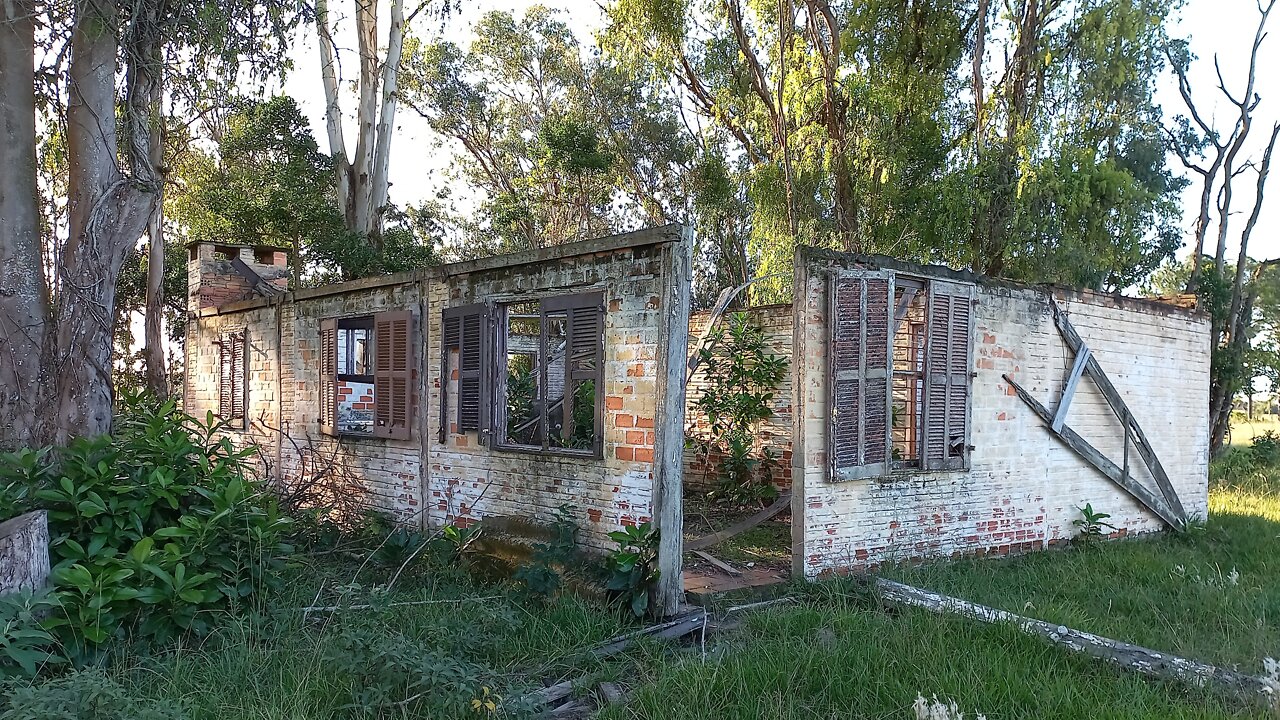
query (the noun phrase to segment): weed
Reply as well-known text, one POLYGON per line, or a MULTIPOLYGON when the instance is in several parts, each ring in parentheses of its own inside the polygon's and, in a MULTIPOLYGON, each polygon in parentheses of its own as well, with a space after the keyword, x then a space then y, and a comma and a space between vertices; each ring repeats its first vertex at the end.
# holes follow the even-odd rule
POLYGON ((638 526, 627 526, 623 530, 613 532, 608 535, 619 547, 605 558, 606 589, 614 600, 627 607, 637 617, 645 615, 648 611, 650 590, 655 586, 659 578, 657 564, 659 533, 649 522, 638 526))
POLYGON ((1087 503, 1084 508, 1079 508, 1082 517, 1073 521, 1073 525, 1079 529, 1076 541, 1085 546, 1089 546, 1106 536, 1106 530, 1114 531, 1115 527, 1106 521, 1112 515, 1092 509, 1091 503, 1087 503))
POLYGON ((548 525, 551 536, 546 542, 535 544, 530 561, 518 568, 513 575, 513 580, 521 587, 525 598, 537 603, 553 600, 561 588, 561 572, 576 553, 580 528, 573 516, 573 505, 562 505, 556 510, 554 521, 548 525))

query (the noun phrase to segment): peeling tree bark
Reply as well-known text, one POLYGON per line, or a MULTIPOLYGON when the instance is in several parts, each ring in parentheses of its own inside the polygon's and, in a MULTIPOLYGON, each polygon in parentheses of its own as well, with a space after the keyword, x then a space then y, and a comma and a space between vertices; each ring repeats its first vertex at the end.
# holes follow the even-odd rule
POLYGON ((40 367, 39 361, 50 308, 42 269, 39 201, 37 194, 35 93, 34 89, 35 3, 16 0, 0 0, 0 169, 0 290, 0 450, 29 445, 35 418, 35 397, 40 367))
POLYGON ((115 80, 122 41, 120 17, 114 2, 89 0, 78 5, 72 37, 67 116, 69 237, 61 253, 58 270, 61 292, 43 353, 43 395, 35 438, 40 443, 66 444, 72 437, 99 435, 110 431, 112 415, 112 330, 115 311, 115 284, 125 257, 144 232, 159 189, 150 160, 151 99, 157 78, 159 40, 154 6, 140 8, 123 40, 130 63, 126 80, 125 133, 132 176, 125 176, 118 163, 115 80))

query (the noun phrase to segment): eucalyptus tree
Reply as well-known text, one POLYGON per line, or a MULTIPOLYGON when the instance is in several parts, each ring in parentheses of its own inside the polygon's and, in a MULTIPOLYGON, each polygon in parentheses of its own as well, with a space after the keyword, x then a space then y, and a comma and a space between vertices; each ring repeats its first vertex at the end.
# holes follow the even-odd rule
POLYGON ((592 57, 556 11, 535 5, 520 17, 501 11, 486 13, 475 26, 475 39, 466 49, 449 41, 409 46, 401 76, 401 92, 407 105, 458 148, 451 171, 458 180, 479 191, 481 209, 479 222, 453 217, 472 237, 462 254, 545 246, 628 228, 641 223, 654 224, 689 218, 689 173, 699 151, 680 124, 674 98, 664 89, 592 57))
POLYGON ((285 37, 299 16, 299 6, 283 0, 203 2, 84 0, 53 4, 14 0, 4 3, 0 34, 0 138, 6 172, 0 179, 0 256, 6 274, 0 304, 0 446, 67 441, 73 436, 99 434, 111 428, 112 335, 118 275, 146 228, 164 181, 164 168, 155 162, 152 137, 160 124, 157 99, 163 95, 165 52, 185 49, 209 75, 238 73, 242 65, 276 68, 285 37), (65 135, 67 205, 65 236, 47 234, 40 221, 40 191, 34 158, 40 131, 53 126, 65 135))

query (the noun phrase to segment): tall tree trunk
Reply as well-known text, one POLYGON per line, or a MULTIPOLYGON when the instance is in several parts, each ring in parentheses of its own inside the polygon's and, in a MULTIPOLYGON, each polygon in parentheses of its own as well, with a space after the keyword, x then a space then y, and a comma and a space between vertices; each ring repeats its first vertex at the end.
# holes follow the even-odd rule
POLYGON ((162 323, 164 304, 164 284, 166 245, 163 224, 163 199, 157 199, 147 228, 148 240, 148 267, 146 287, 144 326, 144 358, 146 386, 150 392, 160 399, 168 399, 169 385, 163 341, 162 323))
POLYGON ((359 77, 357 115, 357 142, 350 169, 353 201, 352 206, 353 215, 348 220, 351 229, 377 243, 378 239, 373 236, 372 185, 373 155, 377 140, 379 69, 379 57, 377 35, 377 22, 378 0, 356 0, 356 33, 360 72, 359 77))
POLYGON ((371 237, 381 239, 384 217, 389 198, 389 171, 391 143, 398 100, 398 74, 403 52, 405 18, 404 13, 404 0, 392 0, 390 12, 391 16, 387 57, 383 64, 381 81, 382 101, 376 131, 376 145, 372 164, 371 237))
POLYGON ((327 0, 316 0, 316 21, 321 61, 321 77, 326 100, 325 115, 330 154, 334 157, 336 164, 335 184, 338 206, 348 220, 355 216, 350 182, 351 168, 345 146, 341 114, 340 91, 334 43, 329 17, 327 0))
MULTIPOLYGON (((163 342, 162 323, 164 304, 164 280, 166 261, 166 245, 163 222, 163 186, 161 186, 148 222, 147 276, 146 280, 144 318, 144 347, 143 351, 145 379, 147 389, 159 399, 168 399, 169 386, 163 342)), ((162 117, 158 117, 156 122, 151 122, 150 147, 150 162, 152 167, 159 167, 163 162, 165 139, 165 125, 162 117)), ((161 105, 161 82, 155 82, 151 100, 153 108, 159 109, 161 105)))
POLYGON ((0 168, 4 169, 0 176, 0 451, 32 444, 42 347, 49 311, 49 303, 41 261, 40 211, 37 191, 34 63, 36 3, 19 0, 0 0, 0 168))
POLYGON ((150 102, 159 64, 154 56, 159 40, 154 17, 134 17, 123 45, 131 61, 124 112, 133 177, 122 174, 118 157, 115 84, 121 31, 117 7, 109 0, 85 0, 78 5, 72 37, 67 116, 69 212, 69 235, 58 267, 62 280, 52 329, 44 351, 46 401, 42 405, 37 431, 40 441, 64 444, 75 436, 92 436, 110 431, 112 414, 112 339, 116 284, 125 256, 143 234, 158 190, 149 163, 150 102))

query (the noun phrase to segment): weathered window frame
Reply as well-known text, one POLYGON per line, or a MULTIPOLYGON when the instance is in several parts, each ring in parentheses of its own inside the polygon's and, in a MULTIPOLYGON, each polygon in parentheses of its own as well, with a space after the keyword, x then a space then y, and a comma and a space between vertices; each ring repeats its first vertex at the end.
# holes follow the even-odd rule
POLYGON ((321 319, 320 325, 320 401, 319 424, 322 433, 334 436, 359 438, 412 439, 415 413, 417 371, 414 352, 416 335, 413 313, 406 310, 393 310, 369 314, 321 319), (374 385, 374 419, 372 433, 342 431, 337 422, 340 383, 344 380, 368 383, 374 385), (361 375, 338 373, 338 332, 344 330, 367 329, 371 341, 367 349, 372 355, 372 373, 361 375))
POLYGON ((248 334, 245 328, 223 331, 215 342, 218 348, 219 379, 218 388, 218 417, 223 421, 225 429, 242 430, 247 429, 248 383, 248 334))
POLYGON ((969 283, 898 273, 888 270, 833 271, 828 288, 827 376, 829 412, 827 432, 831 480, 843 481, 901 473, 961 470, 970 468, 975 286, 969 283), (914 293, 926 292, 926 316, 923 405, 920 424, 919 458, 901 459, 893 458, 893 411, 894 339, 914 293), (899 298, 895 290, 898 282, 910 290, 899 298))
POLYGON ((603 291, 588 292, 531 299, 539 303, 539 349, 537 364, 540 394, 549 386, 547 373, 550 367, 547 339, 548 320, 551 315, 563 313, 566 321, 565 334, 566 342, 562 401, 560 407, 562 430, 572 426, 574 383, 588 380, 594 382, 593 415, 594 430, 592 446, 584 449, 552 446, 547 430, 553 415, 545 401, 539 404, 540 422, 539 445, 512 443, 507 437, 507 375, 506 368, 509 308, 521 301, 508 302, 497 306, 493 314, 497 319, 492 337, 493 357, 502 361, 492 363, 492 408, 493 448, 502 451, 585 458, 602 459, 604 446, 604 379, 606 310, 603 291), (594 369, 575 369, 574 347, 587 347, 589 342, 594 362, 594 369))

